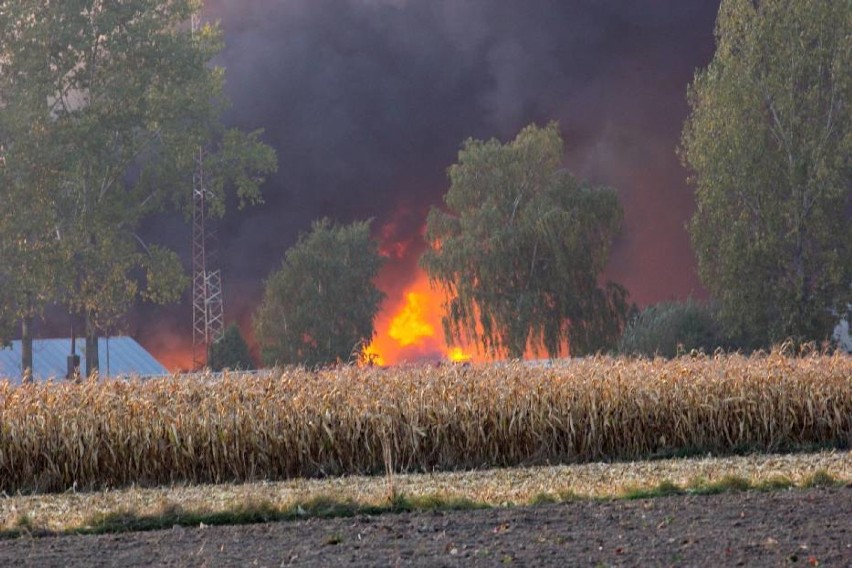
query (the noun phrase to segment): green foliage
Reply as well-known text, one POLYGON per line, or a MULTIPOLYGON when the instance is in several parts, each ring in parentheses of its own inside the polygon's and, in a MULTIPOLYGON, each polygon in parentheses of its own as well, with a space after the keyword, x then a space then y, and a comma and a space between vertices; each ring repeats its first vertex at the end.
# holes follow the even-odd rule
POLYGON ((248 370, 253 368, 253 363, 248 346, 239 329, 236 324, 232 324, 225 329, 223 337, 218 341, 211 345, 208 354, 207 366, 214 371, 221 371, 225 369, 236 370, 248 370))
POLYGON ((1 251, 13 266, 15 299, 29 313, 46 303, 62 302, 72 311, 85 313, 87 324, 101 330, 113 326, 137 298, 159 303, 176 301, 188 283, 176 255, 165 248, 145 245, 135 232, 141 221, 153 213, 178 207, 188 212, 192 197, 192 182, 200 147, 204 147, 205 184, 212 213, 223 214, 227 188, 234 187, 241 204, 260 202, 259 185, 276 166, 274 151, 259 141, 258 134, 223 129, 220 117, 227 106, 223 90, 224 71, 208 63, 223 48, 219 28, 209 25, 192 32, 187 22, 202 9, 199 0, 133 0, 109 3, 78 0, 59 2, 5 1, 0 12, 0 143, 6 151, 0 177, 0 200, 15 207, 14 214, 0 216, 0 234, 4 243, 17 243, 13 250, 1 251))
MULTIPOLYGON (((622 494, 622 498, 628 500, 644 499, 686 494, 699 495, 715 495, 729 493, 749 491, 771 491, 786 490, 796 486, 789 478, 775 476, 758 482, 736 475, 726 475, 719 479, 711 482, 703 478, 692 478, 685 488, 667 480, 660 482, 656 487, 645 489, 640 488, 627 490, 622 494)), ((810 487, 806 480, 801 487, 810 487)))
MULTIPOLYGON (((0 348, 8 347, 11 343, 11 339, 14 333, 14 320, 9 316, 8 310, 5 306, 5 301, 0 298, 0 348)), ((0 288, 0 293, 2 293, 2 288, 0 288)))
POLYGON ((824 488, 839 487, 846 485, 843 481, 839 480, 824 469, 820 469, 802 481, 802 486, 807 488, 822 487, 824 488))
MULTIPOLYGON (((280 506, 264 500, 250 500, 235 507, 217 511, 203 510, 186 510, 178 504, 168 503, 160 513, 141 515, 131 510, 120 510, 92 515, 80 526, 70 526, 58 532, 52 532, 32 526, 31 520, 17 523, 15 528, 0 531, 0 538, 16 538, 24 534, 34 533, 55 535, 106 534, 159 530, 180 526, 192 527, 205 526, 227 526, 274 522, 301 521, 314 518, 322 519, 345 518, 366 515, 396 514, 410 512, 459 511, 489 509, 490 505, 465 498, 448 498, 435 494, 411 497, 403 495, 379 504, 358 502, 352 499, 319 495, 284 506, 280 506)), ((327 544, 337 544, 338 536, 333 536, 327 544)))
POLYGON ((420 261, 434 283, 438 283, 447 295, 444 328, 448 343, 464 339, 475 341, 486 353, 519 358, 529 348, 557 356, 568 343, 574 356, 605 349, 617 340, 625 319, 627 290, 611 281, 601 288, 597 281, 608 259, 611 243, 621 226, 622 211, 613 189, 590 187, 559 167, 563 156, 563 141, 554 122, 543 128, 528 126, 511 142, 467 140, 459 153, 458 162, 449 168, 451 186, 445 198, 446 210, 431 209, 427 221, 426 239, 430 246, 420 261))
POLYGON ((852 201, 852 33, 852 2, 815 0, 723 0, 716 25, 717 51, 709 66, 697 74, 688 94, 692 112, 684 127, 681 156, 694 175, 697 209, 689 227, 703 282, 719 302, 721 317, 730 333, 750 337, 754 344, 763 345, 791 338, 796 341, 823 340, 830 335, 837 313, 843 313, 852 296, 852 221, 849 208, 852 201))
POLYGON ((297 243, 287 251, 281 269, 270 276, 266 283, 264 299, 255 316, 255 327, 266 364, 296 364, 312 366, 348 361, 361 345, 368 343, 374 335, 373 321, 384 296, 373 283, 382 264, 377 245, 370 237, 370 222, 358 222, 345 226, 336 226, 325 219, 313 224, 311 232, 301 235, 297 243))
POLYGON ((723 331, 714 311, 711 307, 691 300, 684 302, 665 302, 648 307, 631 319, 626 327, 617 347, 619 353, 627 355, 661 356, 669 358, 695 350, 711 353, 718 348, 729 348, 733 344, 725 338, 723 331))
POLYGON ((144 268, 147 285, 141 294, 142 298, 153 303, 162 304, 177 302, 180 298, 180 291, 186 287, 186 277, 183 271, 179 256, 175 252, 156 245, 147 248, 146 254, 138 256, 138 265, 144 268))
POLYGON ((49 152, 38 153, 38 147, 45 141, 39 136, 34 136, 33 145, 19 144, 9 148, 4 142, 10 127, 2 120, 9 117, 2 107, 3 93, 0 89, 0 147, 4 159, 0 164, 0 199, 4 205, 0 209, 0 304, 0 319, 3 335, 10 336, 15 322, 23 318, 32 318, 40 313, 43 306, 55 296, 55 291, 60 282, 60 262, 62 255, 56 244, 55 227, 56 212, 49 207, 50 193, 45 180, 45 171, 55 166, 49 152))
POLYGON ((648 488, 629 488, 623 492, 621 497, 626 500, 632 500, 647 499, 680 495, 686 493, 683 489, 669 480, 662 480, 656 487, 648 488))

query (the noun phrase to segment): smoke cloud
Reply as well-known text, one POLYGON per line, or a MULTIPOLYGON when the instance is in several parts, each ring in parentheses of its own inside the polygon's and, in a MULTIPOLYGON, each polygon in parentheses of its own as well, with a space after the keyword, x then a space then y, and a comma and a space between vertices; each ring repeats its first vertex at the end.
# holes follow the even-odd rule
MULTIPOLYGON (((468 137, 510 139, 526 124, 558 120, 566 143, 565 165, 579 177, 617 188, 626 214, 624 231, 615 248, 607 276, 625 284, 638 304, 702 294, 684 225, 694 205, 675 151, 688 109, 684 94, 696 68, 706 65, 713 53, 713 26, 719 0, 625 2, 618 0, 258 0, 213 0, 206 3, 205 18, 220 21, 227 46, 215 63, 226 67, 227 91, 234 105, 225 118, 230 125, 265 129, 265 140, 278 150, 280 170, 265 186, 266 205, 228 214, 219 227, 227 319, 239 321, 247 332, 251 313, 261 298, 263 280, 280 265, 284 252, 312 220, 325 216, 344 222, 359 218, 375 218, 375 233, 397 252, 388 288, 402 288, 413 274, 427 207, 439 204, 448 186, 445 169, 455 161, 460 144, 468 137)), ((146 344, 169 320, 191 342, 188 296, 180 308, 145 309, 132 319, 132 331, 146 344)), ((189 228, 179 222, 168 222, 165 231, 189 261, 189 228)))

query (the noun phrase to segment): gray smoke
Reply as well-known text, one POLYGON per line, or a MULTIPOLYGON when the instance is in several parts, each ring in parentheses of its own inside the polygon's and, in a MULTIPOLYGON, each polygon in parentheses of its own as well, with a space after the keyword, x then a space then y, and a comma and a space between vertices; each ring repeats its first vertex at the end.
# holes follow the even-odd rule
MULTIPOLYGON (((216 62, 226 68, 227 90, 233 104, 226 121, 246 129, 265 128, 265 140, 279 151, 280 172, 265 185, 266 205, 229 214, 221 226, 221 255, 228 315, 245 323, 260 297, 263 279, 278 266, 285 250, 313 219, 326 216, 345 222, 358 218, 376 218, 376 231, 393 219, 390 237, 404 243, 417 238, 429 205, 438 205, 447 188, 446 169, 455 160, 460 143, 468 137, 508 139, 527 123, 559 120, 567 148, 566 165, 580 177, 618 188, 626 213, 626 229, 614 253, 609 275, 625 284, 640 303, 701 292, 694 271, 694 261, 683 226, 692 210, 692 197, 674 151, 686 113, 685 89, 696 68, 707 64, 713 52, 713 26, 719 0, 527 0, 214 0, 206 2, 205 17, 221 22, 227 46, 216 62)), ((135 320, 134 331, 144 339, 157 334, 155 319, 171 317, 189 336, 188 298, 181 309, 157 310, 135 320)), ((189 240, 176 223, 169 230, 175 240, 189 240)), ((400 264, 401 273, 411 268, 411 258, 400 264)))

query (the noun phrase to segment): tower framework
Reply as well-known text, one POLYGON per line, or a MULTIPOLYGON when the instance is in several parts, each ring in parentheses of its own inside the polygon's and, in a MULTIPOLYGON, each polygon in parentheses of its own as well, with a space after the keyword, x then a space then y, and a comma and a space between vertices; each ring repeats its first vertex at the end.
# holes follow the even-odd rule
POLYGON ((209 346, 224 336, 224 312, 221 273, 217 266, 216 237, 214 227, 208 218, 207 203, 209 192, 205 185, 204 172, 204 149, 199 149, 196 158, 196 164, 193 176, 193 302, 193 366, 197 369, 206 364, 209 346))

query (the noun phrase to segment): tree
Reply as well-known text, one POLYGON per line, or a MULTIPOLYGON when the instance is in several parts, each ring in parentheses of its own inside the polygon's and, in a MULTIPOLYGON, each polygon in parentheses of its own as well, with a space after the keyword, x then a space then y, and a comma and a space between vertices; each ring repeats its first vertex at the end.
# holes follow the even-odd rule
MULTIPOLYGON (((143 242, 135 232, 141 221, 154 213, 177 206, 188 212, 192 194, 192 176, 201 147, 211 212, 224 214, 225 188, 234 186, 241 205, 260 201, 259 187, 264 175, 277 167, 273 150, 259 141, 259 132, 247 134, 222 128, 221 117, 225 104, 222 69, 207 64, 222 47, 220 30, 210 24, 194 30, 187 23, 202 8, 199 0, 130 0, 121 3, 80 0, 31 2, 20 0, 3 3, 0 13, 0 143, 7 148, 3 200, 20 199, 30 193, 39 198, 26 201, 35 216, 45 220, 49 231, 38 231, 60 257, 57 270, 62 284, 54 287, 50 299, 67 304, 71 311, 85 315, 87 343, 87 372, 97 369, 97 332, 111 328, 137 298, 160 303, 176 301, 187 282, 177 254, 166 248, 143 242)), ((14 218, 0 229, 4 235, 22 231, 14 218)), ((19 261, 33 267, 40 261, 24 253, 19 261)))
POLYGON ((608 259, 611 242, 619 230, 623 214, 614 190, 581 183, 559 166, 563 156, 563 143, 556 123, 544 127, 528 126, 511 142, 504 145, 493 139, 486 142, 469 139, 460 151, 458 162, 449 168, 451 186, 445 198, 446 211, 433 208, 427 218, 426 239, 429 245, 420 262, 432 280, 446 292, 444 327, 447 341, 474 340, 486 353, 521 358, 528 347, 557 357, 567 341, 572 354, 579 355, 604 349, 618 339, 625 318, 627 291, 611 281, 599 287, 599 277, 608 259))
MULTIPOLYGON (((13 335, 15 322, 20 322, 20 333, 22 341, 22 356, 21 367, 23 374, 34 367, 32 345, 34 320, 53 296, 60 279, 61 254, 55 242, 55 212, 49 207, 50 193, 45 181, 49 173, 56 168, 58 156, 45 147, 44 131, 33 124, 34 135, 8 149, 0 142, 0 196, 4 205, 0 209, 0 304, 0 343, 7 344, 13 335)), ((0 121, 0 141, 4 140, 3 122, 0 121)), ((0 111, 4 110, 0 96, 0 111)), ((0 112, 0 119, 6 114, 0 112)))
POLYGON ((358 222, 344 226, 333 225, 326 219, 314 223, 309 233, 300 235, 297 243, 287 251, 280 270, 272 274, 266 282, 264 298, 255 316, 254 324, 265 362, 270 365, 291 364, 314 366, 348 361, 360 352, 360 347, 369 343, 374 334, 374 320, 384 295, 373 283, 383 262, 376 242, 370 238, 370 221, 358 222))
POLYGON ((725 337, 717 318, 715 306, 702 304, 689 299, 685 302, 665 302, 649 306, 630 319, 618 344, 618 352, 627 355, 659 356, 672 358, 682 353, 689 353, 694 350, 712 353, 719 348, 727 349, 736 348, 736 344, 725 337))
POLYGON ((689 226, 701 278, 720 304, 721 316, 729 334, 746 336, 758 345, 792 338, 799 341, 826 339, 852 297, 852 134, 850 118, 852 83, 852 5, 849 1, 797 0, 723 0, 716 25, 717 50, 710 65, 697 73, 688 93, 691 113, 685 124, 680 152, 695 185, 697 208, 689 226))
POLYGON ((212 371, 221 371, 225 369, 238 370, 247 370, 252 369, 254 365, 246 342, 236 324, 231 324, 225 330, 223 337, 219 340, 210 345, 208 357, 208 365, 212 371))

